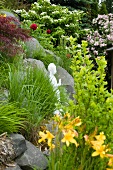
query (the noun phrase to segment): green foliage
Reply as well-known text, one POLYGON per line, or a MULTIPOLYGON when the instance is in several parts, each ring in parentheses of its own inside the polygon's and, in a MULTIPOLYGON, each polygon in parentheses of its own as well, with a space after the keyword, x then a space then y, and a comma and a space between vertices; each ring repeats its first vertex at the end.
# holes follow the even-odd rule
POLYGON ((60 45, 56 47, 55 52, 59 57, 60 55, 60 57, 62 60, 63 61, 59 63, 60 66, 67 70, 68 73, 72 74, 72 71, 70 67, 72 58, 72 55, 68 49, 65 49, 65 46, 61 43, 60 45))
POLYGON ((86 29, 82 30, 80 26, 82 16, 84 15, 82 12, 78 11, 69 11, 68 8, 59 6, 57 5, 52 5, 44 0, 43 4, 41 0, 36 3, 32 4, 32 5, 31 9, 27 12, 24 10, 17 10, 16 12, 21 14, 21 17, 24 19, 22 27, 26 29, 29 28, 32 23, 36 23, 38 27, 34 32, 31 28, 30 34, 37 39, 43 47, 44 48, 48 50, 48 49, 52 51, 58 56, 61 58, 61 62, 57 61, 57 63, 56 62, 52 57, 47 55, 43 55, 43 53, 39 52, 40 53, 35 53, 33 57, 37 59, 41 59, 44 63, 46 67, 51 62, 52 62, 61 66, 65 69, 71 74, 71 72, 70 65, 72 56, 66 48, 66 46, 69 46, 69 36, 67 35, 73 35, 77 40, 82 38, 85 33, 86 35, 86 29), (51 33, 47 35, 47 29, 51 29, 51 33), (70 54, 70 57, 66 55, 70 54))
POLYGON ((84 10, 88 10, 85 8, 92 3, 92 0, 50 0, 51 2, 55 4, 59 4, 63 6, 70 6, 76 9, 84 10))
POLYGON ((70 110, 72 114, 75 114, 75 116, 80 116, 80 117, 85 125, 83 128, 83 132, 88 133, 88 134, 93 132, 95 128, 96 127, 97 127, 99 132, 104 131, 107 138, 110 143, 112 143, 112 137, 113 131, 112 127, 113 121, 113 106, 112 108, 113 103, 113 99, 112 94, 107 91, 106 88, 107 82, 105 82, 105 70, 107 62, 106 63, 105 57, 98 57, 96 58, 97 68, 96 70, 93 70, 94 66, 93 62, 88 54, 87 49, 87 42, 83 41, 82 42, 81 48, 78 49, 78 45, 74 44, 74 39, 71 37, 72 48, 74 49, 74 57, 73 59, 71 68, 73 72, 73 74, 75 85, 75 90, 76 94, 74 96, 76 101, 76 105, 72 102, 70 102, 70 110))
POLYGON ((3 87, 5 88, 7 85, 6 81, 7 82, 8 69, 7 65, 3 62, 1 63, 0 64, 0 88, 3 87))
MULTIPOLYGON (((25 24, 25 20, 27 23, 28 21, 29 20, 37 24, 42 30, 44 32, 47 34, 46 32, 49 28, 51 31, 50 36, 52 36, 54 45, 58 45, 60 40, 60 37, 63 35, 72 35, 78 37, 79 37, 79 34, 83 31, 80 26, 79 23, 83 15, 83 12, 74 10, 75 11, 69 11, 68 8, 59 6, 60 5, 51 5, 48 1, 44 0, 45 1, 40 0, 31 5, 31 9, 27 12, 23 9, 24 10, 17 10, 16 12, 21 14, 22 19, 23 18, 25 24)), ((35 36, 36 38, 36 32, 34 32, 35 36)), ((27 26, 30 27, 30 25, 27 26)))
POLYGON ((18 0, 20 1, 16 0, 9 0, 11 1, 7 0, 0 0, 0 9, 6 9, 4 8, 11 9, 12 10, 13 8, 13 10, 18 8, 19 9, 23 9, 21 8, 28 9, 29 5, 30 6, 27 2, 25 4, 24 0, 18 0))
POLYGON ((75 169, 76 163, 75 164, 76 150, 77 150, 76 147, 68 147, 59 145, 59 147, 55 148, 55 150, 51 152, 50 156, 49 157, 49 163, 48 170, 54 170, 52 169, 59 170, 68 170, 75 169))
POLYGON ((4 8, 5 0, 1 0, 3 1, 0 1, 0 9, 3 9, 4 8))
POLYGON ((25 130, 25 125, 24 125, 27 114, 26 110, 24 109, 19 109, 15 103, 12 103, 0 102, 0 133, 6 132, 11 133, 15 132, 19 132, 21 128, 24 128, 25 130))
MULTIPOLYGON (((33 50, 25 45, 24 49, 26 57, 30 56, 32 53, 32 58, 34 59, 41 60, 44 64, 46 68, 47 68, 50 63, 54 63, 55 65, 59 64, 59 61, 57 61, 57 57, 56 59, 54 55, 56 55, 54 53, 52 54, 47 54, 44 49, 45 48, 38 46, 40 47, 36 46, 38 47, 32 51, 34 52, 30 51, 33 50)), ((44 45, 44 43, 41 44, 44 45)), ((42 42, 44 42, 43 40, 42 42)), ((52 53, 52 51, 50 52, 52 53)))
POLYGON ((77 9, 75 10, 81 10, 85 12, 85 14, 82 18, 82 22, 81 24, 82 28, 86 28, 91 27, 91 22, 93 18, 97 17, 98 13, 98 3, 97 1, 87 0, 88 1, 84 0, 69 0, 71 1, 67 0, 56 0, 58 1, 54 0, 49 0, 52 2, 50 3, 56 4, 60 4, 61 6, 65 6, 69 9, 73 11, 73 10, 77 9))
POLYGON ((113 13, 113 1, 111 0, 107 0, 103 1, 105 2, 108 13, 113 13))
POLYGON ((95 2, 91 4, 91 21, 94 17, 95 19, 98 15, 99 9, 98 2, 95 2))
MULTIPOLYGON (((111 47, 112 47, 113 37, 112 39, 113 29, 113 25, 112 27, 113 19, 113 14, 109 13, 111 14, 103 15, 98 15, 98 17, 93 19, 92 22, 92 28, 90 32, 87 35, 88 46, 91 56, 95 64, 95 58, 97 58, 99 56, 105 55, 107 60, 106 77, 106 79, 109 84, 107 85, 110 92, 111 85, 110 81, 111 73, 111 58, 110 56, 111 54, 107 52, 107 49, 111 47)), ((95 65, 96 67, 96 64, 95 65)))
POLYGON ((100 7, 99 10, 99 14, 104 15, 104 14, 108 14, 106 7, 106 4, 103 2, 102 2, 100 7))

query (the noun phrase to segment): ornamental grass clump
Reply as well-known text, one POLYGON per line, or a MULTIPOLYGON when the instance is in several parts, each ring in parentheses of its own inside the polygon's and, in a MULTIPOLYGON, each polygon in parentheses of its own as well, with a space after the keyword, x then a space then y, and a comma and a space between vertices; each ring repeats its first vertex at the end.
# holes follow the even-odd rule
POLYGON ((29 39, 28 31, 24 29, 18 27, 18 25, 20 25, 19 21, 13 17, 8 17, 5 15, 0 15, 0 50, 2 54, 3 55, 7 56, 12 57, 18 54, 23 51, 21 44, 18 42, 26 40, 28 37, 29 39))
POLYGON ((10 134, 10 133, 19 132, 20 132, 20 129, 26 128, 25 125, 26 120, 25 120, 28 114, 26 110, 24 109, 22 109, 18 108, 17 104, 15 103, 7 103, 5 100, 4 102, 0 102, 0 134, 6 132, 10 134))
POLYGON ((26 66, 24 65, 21 60, 19 64, 19 62, 14 64, 8 64, 9 67, 7 72, 8 74, 6 79, 7 83, 5 83, 9 93, 8 97, 8 101, 11 102, 17 102, 19 108, 25 108, 29 113, 29 114, 26 119, 28 127, 26 130, 21 132, 23 133, 26 138, 27 139, 35 144, 36 144, 37 136, 37 131, 39 127, 41 122, 53 116, 54 109, 55 111, 56 109, 56 105, 54 104, 58 102, 56 94, 50 81, 48 76, 44 71, 43 69, 40 69, 34 66, 33 68, 31 65, 26 66))

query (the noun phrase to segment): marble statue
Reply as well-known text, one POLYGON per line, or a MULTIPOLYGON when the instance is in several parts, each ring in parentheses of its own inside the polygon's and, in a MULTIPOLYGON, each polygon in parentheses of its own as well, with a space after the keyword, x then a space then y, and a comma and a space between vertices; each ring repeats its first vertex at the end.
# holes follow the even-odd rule
POLYGON ((55 76, 55 75, 57 71, 56 69, 56 65, 54 63, 50 63, 48 66, 49 76, 51 82, 53 86, 55 91, 56 91, 56 96, 57 94, 58 101, 60 101, 60 92, 58 88, 60 85, 61 87, 61 80, 60 78, 58 83, 57 80, 55 76))

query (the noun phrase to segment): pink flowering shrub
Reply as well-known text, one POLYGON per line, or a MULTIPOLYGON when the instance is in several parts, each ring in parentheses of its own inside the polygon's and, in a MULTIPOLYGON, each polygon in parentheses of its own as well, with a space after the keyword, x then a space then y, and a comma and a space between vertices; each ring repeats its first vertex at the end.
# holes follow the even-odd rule
POLYGON ((107 52, 107 49, 113 46, 113 14, 109 13, 111 14, 103 15, 98 15, 98 17, 94 19, 93 18, 92 25, 93 30, 89 32, 88 36, 87 34, 87 39, 89 46, 89 51, 94 62, 96 68, 95 57, 102 56, 102 55, 106 56, 107 63, 106 72, 106 80, 108 83, 107 88, 110 89, 111 89, 111 58, 107 52))
POLYGON ((91 31, 90 32, 87 36, 87 41, 88 41, 91 53, 96 57, 101 55, 105 55, 106 53, 106 49, 112 46, 113 46, 113 14, 109 14, 107 15, 98 15, 98 17, 94 19, 93 18, 92 24, 93 30, 91 31))

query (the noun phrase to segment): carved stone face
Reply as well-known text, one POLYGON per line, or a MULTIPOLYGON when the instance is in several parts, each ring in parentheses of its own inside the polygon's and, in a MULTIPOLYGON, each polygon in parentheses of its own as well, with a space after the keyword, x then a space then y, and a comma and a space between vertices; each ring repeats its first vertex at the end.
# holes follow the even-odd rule
POLYGON ((53 74, 56 74, 57 70, 56 72, 56 67, 54 63, 50 63, 48 66, 48 70, 51 74, 55 75, 53 74))

